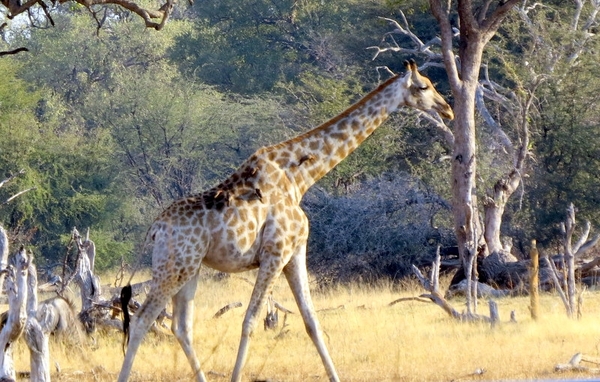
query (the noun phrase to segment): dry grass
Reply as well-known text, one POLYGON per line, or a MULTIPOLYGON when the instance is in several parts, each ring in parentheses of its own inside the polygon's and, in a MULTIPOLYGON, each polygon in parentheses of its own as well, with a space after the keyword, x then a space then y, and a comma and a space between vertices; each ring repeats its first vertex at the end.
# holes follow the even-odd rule
MULTIPOLYGON (((555 363, 565 363, 577 352, 595 356, 599 354, 600 330, 597 319, 600 313, 600 293, 587 292, 583 319, 567 320, 559 298, 548 295, 541 296, 542 317, 537 323, 530 320, 528 310, 529 298, 510 298, 498 300, 502 324, 494 329, 482 324, 467 324, 454 322, 436 305, 420 302, 402 302, 389 307, 388 303, 402 296, 415 296, 421 292, 415 285, 408 285, 400 291, 384 284, 375 287, 351 286, 313 295, 317 309, 339 308, 318 312, 334 362, 343 381, 422 381, 479 380, 521 380, 589 377, 585 375, 553 373, 555 363), (518 324, 508 323, 511 309, 517 312, 518 324), (487 370, 483 376, 475 377, 470 374, 480 368, 487 370)), ((231 310, 218 319, 211 319, 215 312, 228 303, 240 300, 246 307, 252 287, 238 275, 224 281, 205 280, 199 287, 196 300, 195 345, 207 377, 212 381, 226 381, 234 365, 245 307, 231 310)), ((264 379, 275 381, 323 381, 327 379, 317 353, 305 332, 301 317, 296 313, 287 317, 286 333, 278 336, 282 331, 264 331, 260 325, 253 338, 248 361, 244 371, 245 380, 264 379)), ((122 360, 121 337, 115 332, 96 335, 97 345, 82 349, 54 343, 51 348, 51 364, 59 363, 62 373, 53 375, 54 380, 75 381, 115 381, 122 360)), ((191 381, 191 372, 184 355, 176 341, 171 337, 161 339, 149 334, 136 357, 132 381, 191 381)), ((287 308, 298 312, 284 279, 277 283, 274 291, 275 299, 287 308)), ((27 370, 29 358, 25 344, 19 344, 16 356, 17 370, 27 370)), ((463 301, 452 300, 455 306, 459 308, 463 301)))

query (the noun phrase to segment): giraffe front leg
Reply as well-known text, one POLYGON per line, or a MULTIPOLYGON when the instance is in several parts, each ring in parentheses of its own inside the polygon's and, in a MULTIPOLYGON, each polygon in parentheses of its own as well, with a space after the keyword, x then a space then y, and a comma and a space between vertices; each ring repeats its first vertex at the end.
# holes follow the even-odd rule
POLYGON ((266 302, 267 297, 271 290, 274 282, 281 273, 283 266, 281 263, 281 257, 277 256, 273 256, 273 258, 269 258, 270 261, 263 262, 260 266, 255 284, 249 304, 242 326, 242 333, 236 361, 231 380, 233 382, 240 382, 243 368, 247 358, 250 340, 258 322, 257 318, 266 302))
POLYGON ((320 326, 310 294, 307 270, 306 265, 306 246, 299 247, 297 252, 283 270, 295 298, 303 319, 307 333, 315 345, 331 382, 339 382, 339 378, 332 360, 325 344, 320 326))
POLYGON ((196 292, 199 274, 198 273, 182 287, 180 291, 173 296, 173 308, 172 331, 187 357, 197 382, 206 382, 205 376, 201 369, 202 368, 192 345, 193 331, 194 298, 196 292))

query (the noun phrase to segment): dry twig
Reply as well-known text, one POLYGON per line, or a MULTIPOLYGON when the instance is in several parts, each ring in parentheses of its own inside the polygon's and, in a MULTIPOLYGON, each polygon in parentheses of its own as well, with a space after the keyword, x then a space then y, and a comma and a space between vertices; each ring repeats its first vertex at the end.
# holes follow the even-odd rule
POLYGON ((213 319, 221 317, 224 314, 230 310, 236 308, 241 307, 243 304, 240 302, 235 302, 227 305, 218 310, 213 317, 213 319))

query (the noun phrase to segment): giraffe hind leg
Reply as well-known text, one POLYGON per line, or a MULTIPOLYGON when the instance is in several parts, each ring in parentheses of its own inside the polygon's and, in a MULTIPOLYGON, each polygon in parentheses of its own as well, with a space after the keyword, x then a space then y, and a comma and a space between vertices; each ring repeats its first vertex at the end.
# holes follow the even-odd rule
POLYGON ((118 378, 118 382, 125 382, 128 380, 136 353, 144 337, 152 324, 164 308, 170 296, 154 293, 156 291, 151 290, 143 304, 135 316, 130 325, 129 340, 123 364, 118 378))
POLYGON ((266 302, 267 297, 271 290, 274 282, 281 273, 282 264, 275 264, 280 261, 280 257, 274 257, 271 262, 267 261, 261 263, 250 301, 248 306, 242 326, 242 333, 235 366, 232 375, 231 382, 237 382, 241 381, 242 370, 247 358, 250 341, 252 334, 256 327, 258 322, 257 318, 266 302))
POLYGON ((197 287, 198 278, 198 273, 193 277, 173 296, 173 310, 172 331, 179 342, 193 370, 196 381, 201 382, 206 382, 206 380, 199 361, 192 345, 193 333, 194 298, 197 287))
POLYGON ((325 344, 320 326, 310 294, 307 270, 306 268, 305 249, 300 252, 302 253, 297 253, 291 260, 283 270, 289 285, 295 298, 305 324, 306 331, 316 347, 331 382, 339 382, 339 378, 332 360, 325 344))

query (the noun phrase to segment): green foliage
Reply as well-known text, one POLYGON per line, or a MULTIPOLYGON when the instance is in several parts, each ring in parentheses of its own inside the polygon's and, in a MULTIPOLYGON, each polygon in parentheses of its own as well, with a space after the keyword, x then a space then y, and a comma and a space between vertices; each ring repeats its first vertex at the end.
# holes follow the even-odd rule
MULTIPOLYGON (((55 15, 56 27, 44 30, 24 28, 12 30, 12 44, 29 47, 31 53, 1 59, 0 110, 0 178, 25 169, 25 174, 0 189, 0 200, 29 187, 36 187, 0 210, 0 221, 11 228, 14 240, 33 243, 48 262, 63 256, 65 243, 59 239, 74 227, 90 229, 98 251, 97 266, 100 271, 118 264, 122 257, 132 260, 154 215, 171 200, 201 190, 223 179, 257 148, 297 135, 334 117, 374 87, 378 80, 374 66, 385 65, 397 72, 403 71, 401 61, 409 57, 392 53, 380 55, 374 63, 366 47, 377 44, 390 27, 377 16, 399 19, 398 8, 408 15, 412 30, 425 41, 438 33, 425 2, 414 0, 371 2, 352 0, 338 2, 275 0, 195 2, 193 20, 174 19, 159 33, 142 28, 125 13, 115 13, 98 33, 85 9, 62 10, 55 15)), ((570 5, 556 1, 553 6, 536 9, 533 25, 527 26, 515 17, 505 24, 484 55, 491 78, 523 98, 540 72, 546 76, 537 92, 536 111, 530 118, 534 159, 521 195, 510 206, 506 216, 510 231, 548 243, 555 235, 551 228, 564 218, 564 207, 571 201, 599 227, 596 192, 600 175, 598 136, 598 85, 597 46, 586 46, 574 67, 561 58, 577 52, 577 45, 568 43, 581 32, 568 32, 570 5)), ((369 272, 399 270, 400 255, 416 262, 437 243, 449 244, 448 234, 430 227, 453 225, 443 200, 450 200, 448 149, 438 130, 415 118, 413 112, 400 112, 384 124, 373 136, 322 180, 307 202, 312 225, 311 252, 319 265, 334 266, 323 259, 352 255, 359 269, 364 258, 369 272), (368 214, 376 223, 371 231, 359 231, 368 214), (396 175, 373 181, 384 173, 396 175)), ((478 130, 480 191, 488 187, 513 164, 483 126, 478 130)), ((493 111, 514 143, 519 133, 511 128, 519 116, 498 108, 493 111)), ((426 73, 446 95, 444 70, 430 67, 426 73)))
POLYGON ((197 15, 195 29, 181 36, 172 51, 172 56, 184 71, 198 77, 201 81, 243 94, 271 91, 277 83, 295 81, 303 71, 317 70, 339 76, 353 60, 363 61, 367 59, 365 33, 361 35, 362 41, 357 43, 357 30, 367 24, 371 29, 376 23, 376 8, 372 4, 357 1, 323 2, 316 0, 293 1, 289 0, 263 0, 250 2, 230 0, 216 3, 206 2, 196 2, 194 7, 197 15))
MULTIPOLYGON (((565 209, 571 201, 579 208, 581 218, 589 218, 596 227, 600 226, 600 216, 597 209, 598 167, 597 159, 598 149, 596 142, 599 118, 596 92, 599 87, 597 58, 598 40, 573 27, 574 6, 570 3, 554 2, 553 7, 545 6, 529 11, 532 23, 527 23, 516 13, 505 22, 486 54, 490 75, 503 86, 513 90, 512 99, 525 98, 534 84, 539 84, 535 91, 534 106, 528 119, 531 136, 531 160, 524 183, 511 202, 505 218, 504 227, 507 234, 520 236, 525 243, 534 237, 543 245, 548 245, 560 236, 558 224, 565 219, 565 209)), ((488 186, 498 178, 498 173, 510 168, 512 159, 500 150, 484 150, 479 172, 488 182, 488 186)), ((520 136, 509 127, 517 125, 520 113, 507 113, 499 108, 496 112, 505 130, 514 142, 518 142, 520 136)), ((590 11, 589 4, 584 7, 580 26, 584 22, 590 11)), ((484 141, 484 147, 492 146, 493 141, 484 141)))
MULTIPOLYGON (((60 234, 71 230, 73 226, 90 226, 108 218, 117 208, 110 197, 112 167, 109 154, 112 150, 111 141, 99 132, 82 135, 51 118, 42 124, 36 118, 37 103, 45 96, 51 98, 46 91, 24 92, 25 85, 14 77, 6 76, 8 81, 2 82, 0 103, 5 107, 0 122, 0 135, 4 137, 0 142, 0 168, 4 177, 23 169, 25 173, 5 188, 0 189, 4 199, 24 189, 35 188, 0 209, 1 221, 18 234, 12 239, 23 240, 33 237, 46 258, 56 257, 60 244, 57 239, 60 234), (11 89, 15 84, 19 88, 11 89)), ((10 65, 10 61, 0 61, 0 65, 10 65)), ((8 68, 5 73, 11 73, 8 68)))
MULTIPOLYGON (((10 214, 10 225, 25 226, 37 232, 36 242, 50 259, 62 256, 62 243, 57 238, 75 226, 81 229, 91 227, 92 241, 100 235, 99 264, 109 266, 130 255, 133 242, 141 242, 151 217, 172 200, 200 190, 225 177, 258 147, 284 139, 288 135, 279 113, 280 106, 277 99, 239 97, 220 93, 210 87, 187 79, 166 59, 165 52, 179 32, 186 29, 186 24, 173 22, 172 34, 150 33, 126 23, 115 23, 98 35, 82 17, 72 15, 48 34, 35 31, 28 37, 36 54, 19 57, 22 62, 20 75, 41 92, 39 98, 31 102, 31 114, 39 128, 32 131, 39 136, 40 147, 27 146, 32 152, 25 164, 38 189, 29 198, 33 203, 16 205, 10 214), (34 219, 43 215, 43 225, 34 219)), ((7 160, 7 164, 18 168, 16 161, 7 160)), ((32 134, 29 130, 20 129, 19 134, 32 134)), ((25 135, 23 142, 32 139, 25 135)))
POLYGON ((594 227, 600 227, 600 211, 597 207, 600 201, 597 190, 600 186, 600 144, 597 138, 600 133, 600 104, 597 95, 600 72, 597 67, 597 61, 589 65, 574 67, 562 83, 550 83, 544 93, 544 99, 549 106, 540 117, 541 130, 536 145, 536 151, 539 157, 539 166, 535 169, 540 181, 535 185, 535 199, 531 201, 535 218, 540 225, 557 228, 558 222, 564 221, 566 208, 570 202, 574 203, 580 212, 579 217, 592 220, 594 227))

